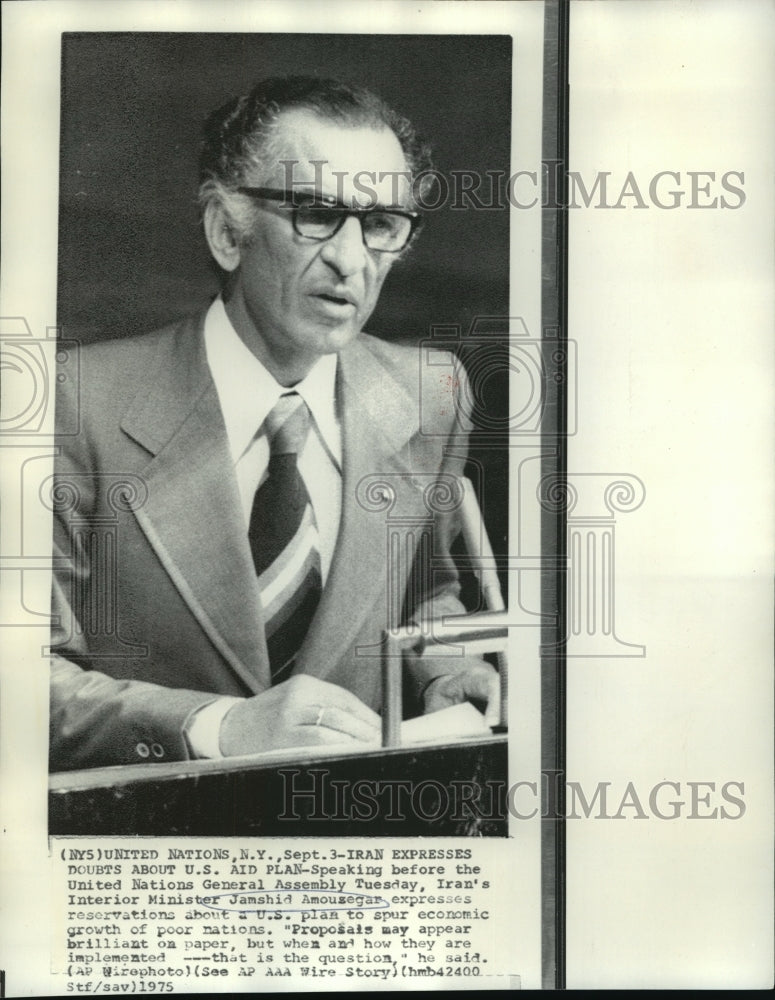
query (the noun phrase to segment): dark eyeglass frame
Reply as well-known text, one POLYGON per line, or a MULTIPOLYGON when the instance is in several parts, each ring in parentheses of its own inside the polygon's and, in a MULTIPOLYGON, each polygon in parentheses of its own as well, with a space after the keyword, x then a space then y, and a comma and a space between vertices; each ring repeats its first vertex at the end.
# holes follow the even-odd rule
POLYGON ((322 194, 318 192, 303 192, 261 187, 239 186, 238 192, 260 200, 283 202, 292 209, 292 224, 297 235, 314 242, 324 242, 334 237, 341 229, 347 219, 352 216, 359 219, 364 245, 373 252, 393 254, 402 253, 422 226, 424 220, 420 213, 381 207, 369 207, 347 208, 335 196, 322 194), (394 250, 370 247, 367 240, 367 235, 363 227, 363 219, 376 213, 381 215, 396 216, 409 220, 410 228, 406 239, 402 246, 394 250), (320 237, 310 235, 301 231, 298 224, 298 213, 300 209, 333 209, 339 216, 339 220, 330 234, 320 237))

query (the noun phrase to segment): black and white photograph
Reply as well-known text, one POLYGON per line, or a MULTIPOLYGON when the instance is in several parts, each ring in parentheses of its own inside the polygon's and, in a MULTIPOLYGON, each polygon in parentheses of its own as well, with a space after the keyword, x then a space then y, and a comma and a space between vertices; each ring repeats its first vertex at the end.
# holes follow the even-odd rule
MULTIPOLYGON (((52 797, 52 833, 305 833, 289 822, 302 781, 278 770, 278 763, 348 754, 328 781, 349 780, 361 793, 342 802, 321 785, 306 833, 505 833, 509 436, 540 442, 543 385, 528 385, 522 415, 509 410, 509 263, 512 37, 239 34, 64 34, 63 43, 57 318, 62 377, 57 386, 57 460, 47 496, 55 518, 50 765, 61 794, 52 797), (493 782, 471 806, 410 788, 402 824, 390 796, 370 791, 368 778, 390 785, 409 767, 431 780, 493 782), (227 761, 227 771, 206 772, 176 762, 227 761), (246 787, 245 759, 271 759, 246 787)), ((540 366, 540 342, 523 353, 540 366)))
POLYGON ((0 998, 112 993, 219 994, 548 989, 768 989, 775 979, 773 703, 773 420, 775 9, 770 0, 522 0, 511 2, 180 0, 2 0, 2 268, 0 272, 0 998))

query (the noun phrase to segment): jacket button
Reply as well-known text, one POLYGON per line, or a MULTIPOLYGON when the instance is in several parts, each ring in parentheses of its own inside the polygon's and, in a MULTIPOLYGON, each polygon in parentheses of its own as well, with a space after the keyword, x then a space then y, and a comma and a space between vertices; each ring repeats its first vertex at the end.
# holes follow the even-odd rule
POLYGON ((141 742, 137 744, 136 749, 138 756, 145 758, 149 757, 150 753, 150 749, 146 743, 141 742))
POLYGON ((153 743, 151 746, 151 750, 154 756, 161 759, 164 755, 164 749, 161 745, 157 743, 153 743))

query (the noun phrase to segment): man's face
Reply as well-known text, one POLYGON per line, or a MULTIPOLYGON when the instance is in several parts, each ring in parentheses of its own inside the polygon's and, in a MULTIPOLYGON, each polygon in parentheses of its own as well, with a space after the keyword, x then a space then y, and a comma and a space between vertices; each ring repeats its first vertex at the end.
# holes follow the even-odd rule
MULTIPOLYGON (((291 209, 275 201, 261 201, 253 237, 242 248, 227 309, 240 334, 270 369, 277 373, 302 374, 320 355, 340 351, 358 335, 374 309, 384 281, 397 255, 372 251, 365 247, 358 218, 348 217, 339 231, 325 242, 315 242, 294 232, 291 209)), ((266 174, 248 179, 247 185, 289 190, 292 177, 294 193, 334 195, 346 205, 379 203, 382 207, 408 208, 410 189, 404 156, 396 136, 388 129, 343 126, 321 118, 309 111, 287 111, 281 116, 276 137, 277 161, 266 174), (362 191, 362 187, 375 189, 376 199, 362 191)))

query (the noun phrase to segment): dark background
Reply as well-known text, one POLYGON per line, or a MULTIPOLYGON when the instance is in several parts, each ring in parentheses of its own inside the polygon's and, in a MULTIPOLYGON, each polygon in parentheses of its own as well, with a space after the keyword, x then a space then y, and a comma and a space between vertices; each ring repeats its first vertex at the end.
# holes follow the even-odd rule
MULTIPOLYGON (((205 307, 219 288, 199 224, 196 200, 198 151, 202 122, 211 111, 266 76, 296 73, 340 77, 370 87, 411 120, 433 147, 436 167, 449 178, 451 170, 510 172, 512 40, 510 36, 136 33, 80 33, 63 35, 58 294, 58 323, 62 337, 85 342, 149 331, 205 307)), ((475 316, 509 316, 509 213, 505 208, 486 211, 453 208, 448 204, 430 213, 423 234, 409 256, 393 268, 367 330, 386 339, 414 342, 430 335, 432 325, 459 325, 465 334, 475 316)), ((471 453, 478 465, 487 525, 496 555, 506 553, 508 467, 507 448, 476 450, 471 453)), ((508 412, 507 370, 501 378, 487 379, 487 414, 508 412)))

